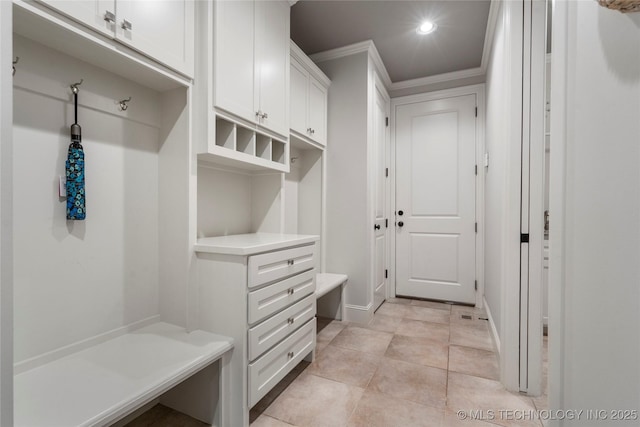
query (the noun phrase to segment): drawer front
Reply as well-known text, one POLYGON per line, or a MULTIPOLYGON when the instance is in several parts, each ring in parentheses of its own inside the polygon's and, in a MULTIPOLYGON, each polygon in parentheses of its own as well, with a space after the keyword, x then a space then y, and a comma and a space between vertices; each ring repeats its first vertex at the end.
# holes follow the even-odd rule
POLYGON ((298 301, 306 296, 315 292, 315 268, 305 272, 249 293, 248 298, 248 323, 251 325, 277 312, 298 301))
POLYGON ((316 249, 316 245, 313 244, 294 248, 252 256, 248 259, 248 288, 252 288, 296 274, 315 267, 316 249))
POLYGON ((248 374, 249 386, 248 398, 249 400, 249 407, 252 407, 281 380, 308 354, 315 348, 316 336, 316 324, 315 320, 311 320, 270 351, 254 362, 249 364, 248 374))
POLYGON ((249 360, 253 360, 259 357, 263 353, 285 338, 299 327, 315 317, 316 313, 316 302, 315 295, 312 294, 290 307, 250 329, 248 335, 248 350, 249 360))

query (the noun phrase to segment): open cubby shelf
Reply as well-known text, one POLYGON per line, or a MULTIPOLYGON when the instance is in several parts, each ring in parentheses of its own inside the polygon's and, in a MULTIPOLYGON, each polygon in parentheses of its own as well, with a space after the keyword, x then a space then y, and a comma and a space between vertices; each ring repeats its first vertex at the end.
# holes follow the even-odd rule
POLYGON ((198 154, 198 159, 202 161, 251 170, 258 170, 269 169, 284 172, 289 172, 289 164, 287 157, 287 141, 277 139, 254 129, 232 121, 222 116, 216 116, 215 123, 215 144, 210 144, 207 152, 198 154))

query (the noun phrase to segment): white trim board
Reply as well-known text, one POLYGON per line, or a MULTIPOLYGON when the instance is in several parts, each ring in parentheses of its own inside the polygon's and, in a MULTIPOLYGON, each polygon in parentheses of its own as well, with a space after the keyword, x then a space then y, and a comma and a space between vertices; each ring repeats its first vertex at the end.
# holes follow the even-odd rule
POLYGON ((368 324, 373 317, 374 314, 373 309, 373 302, 371 302, 366 306, 345 304, 345 319, 343 321, 351 322, 364 325, 368 324))
POLYGON ((494 345, 494 349, 500 357, 500 338, 491 313, 489 305, 487 303, 486 299, 483 295, 484 307, 488 318, 489 324, 489 328, 491 333, 492 339, 494 345))

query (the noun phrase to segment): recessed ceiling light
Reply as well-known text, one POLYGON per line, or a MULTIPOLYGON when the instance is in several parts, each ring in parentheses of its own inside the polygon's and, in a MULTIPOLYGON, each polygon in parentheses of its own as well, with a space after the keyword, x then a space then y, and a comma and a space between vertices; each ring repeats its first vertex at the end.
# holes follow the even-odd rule
POLYGON ((416 30, 418 34, 428 34, 436 30, 437 26, 436 24, 430 21, 424 21, 416 30))

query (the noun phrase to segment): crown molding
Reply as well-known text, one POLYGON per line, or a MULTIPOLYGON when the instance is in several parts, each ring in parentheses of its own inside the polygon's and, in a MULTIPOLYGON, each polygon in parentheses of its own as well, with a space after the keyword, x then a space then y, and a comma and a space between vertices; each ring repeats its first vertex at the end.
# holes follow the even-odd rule
POLYGON ((479 76, 484 75, 485 71, 480 67, 470 69, 462 70, 446 73, 425 77, 392 83, 389 89, 393 91, 431 85, 444 82, 457 80, 479 76))
POLYGON ((498 15, 500 7, 501 0, 491 0, 487 24, 484 41, 482 58, 480 67, 483 71, 483 73, 486 73, 490 57, 497 24, 498 15))
POLYGON ((386 68, 374 43, 371 39, 365 41, 326 51, 317 53, 309 56, 316 63, 318 63, 333 60, 361 53, 366 52, 376 68, 383 82, 388 89, 391 86, 392 82, 386 68))

